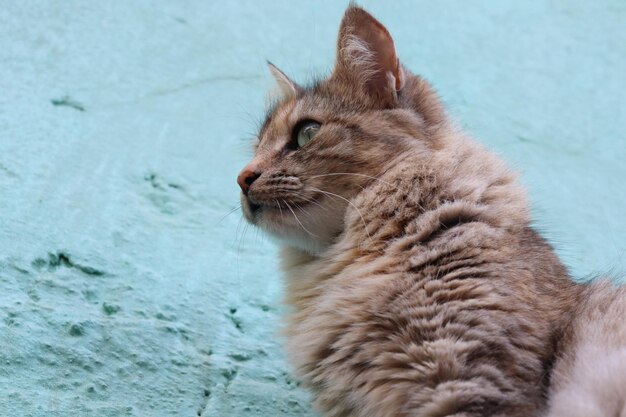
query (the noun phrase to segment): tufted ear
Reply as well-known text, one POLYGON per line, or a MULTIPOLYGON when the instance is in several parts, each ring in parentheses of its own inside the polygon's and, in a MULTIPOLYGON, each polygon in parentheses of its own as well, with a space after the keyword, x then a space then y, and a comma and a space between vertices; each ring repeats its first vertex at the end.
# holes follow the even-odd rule
POLYGON ((286 99, 295 98, 301 89, 296 83, 291 80, 279 69, 269 61, 267 61, 268 69, 269 67, 270 72, 276 81, 277 85, 278 92, 281 99, 286 99))
POLYGON ((401 90, 404 84, 404 74, 396 54, 393 40, 387 29, 383 25, 367 12, 358 6, 350 5, 344 14, 339 31, 337 49, 337 59, 334 73, 337 76, 354 80, 356 84, 364 87, 366 92, 391 103, 395 102, 397 98, 397 92, 401 90))

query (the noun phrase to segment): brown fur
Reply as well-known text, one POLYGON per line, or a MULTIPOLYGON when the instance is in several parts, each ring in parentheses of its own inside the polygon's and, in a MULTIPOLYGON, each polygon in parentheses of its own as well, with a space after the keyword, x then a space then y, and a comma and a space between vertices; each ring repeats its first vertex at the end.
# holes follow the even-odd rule
POLYGON ((538 416, 545 411, 551 371, 563 333, 572 330, 570 320, 589 288, 572 282, 549 245, 530 228, 525 196, 512 173, 497 159, 454 128, 429 84, 399 64, 388 30, 363 10, 351 5, 343 19, 338 42, 337 63, 331 77, 308 88, 299 87, 274 67, 283 97, 261 128, 257 153, 246 169, 260 174, 241 199, 247 219, 281 240, 288 302, 292 310, 287 319, 287 351, 299 377, 312 392, 315 406, 326 417, 455 416, 538 416), (322 124, 314 139, 301 149, 293 146, 294 125, 309 118, 322 124))

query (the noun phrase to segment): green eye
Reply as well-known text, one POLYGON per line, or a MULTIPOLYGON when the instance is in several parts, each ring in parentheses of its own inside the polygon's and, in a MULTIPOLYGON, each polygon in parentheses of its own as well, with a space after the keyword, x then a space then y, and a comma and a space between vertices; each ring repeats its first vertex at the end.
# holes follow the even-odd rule
POLYGON ((312 140, 319 130, 321 125, 319 123, 312 121, 308 121, 301 125, 297 133, 297 141, 298 147, 302 147, 312 140))

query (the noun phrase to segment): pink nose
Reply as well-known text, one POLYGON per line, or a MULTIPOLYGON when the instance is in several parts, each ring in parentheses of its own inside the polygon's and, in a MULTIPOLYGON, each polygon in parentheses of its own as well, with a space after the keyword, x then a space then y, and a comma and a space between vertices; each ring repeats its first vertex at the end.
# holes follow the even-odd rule
POLYGON ((238 176, 237 181, 244 195, 247 195, 250 187, 255 180, 261 176, 261 172, 253 167, 247 166, 242 170, 238 176))

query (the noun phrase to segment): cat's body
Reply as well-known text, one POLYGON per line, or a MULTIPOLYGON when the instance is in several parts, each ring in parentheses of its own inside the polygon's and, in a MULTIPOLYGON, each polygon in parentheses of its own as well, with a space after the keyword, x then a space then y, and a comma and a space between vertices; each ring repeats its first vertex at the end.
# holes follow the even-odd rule
MULTIPOLYGON (((293 310, 287 318, 287 352, 301 380, 312 391, 315 406, 326 417, 493 416, 543 416, 550 405, 553 417, 566 417, 572 388, 570 376, 590 373, 579 362, 593 360, 599 352, 578 347, 595 345, 586 329, 603 320, 605 329, 622 329, 603 343, 605 358, 622 359, 626 340, 626 326, 619 323, 626 305, 626 296, 613 296, 614 320, 595 314, 592 300, 601 287, 573 283, 550 247, 530 228, 525 197, 513 175, 497 159, 453 128, 428 84, 399 65, 387 30, 363 10, 351 5, 340 28, 337 64, 332 76, 310 88, 301 88, 272 66, 284 95, 263 126, 256 155, 238 179, 244 193, 242 201, 247 218, 288 244, 282 249, 288 302, 293 310)), ((616 403, 597 416, 617 416, 624 403, 616 403)), ((626 387, 615 388, 616 395, 626 394, 626 387)))

